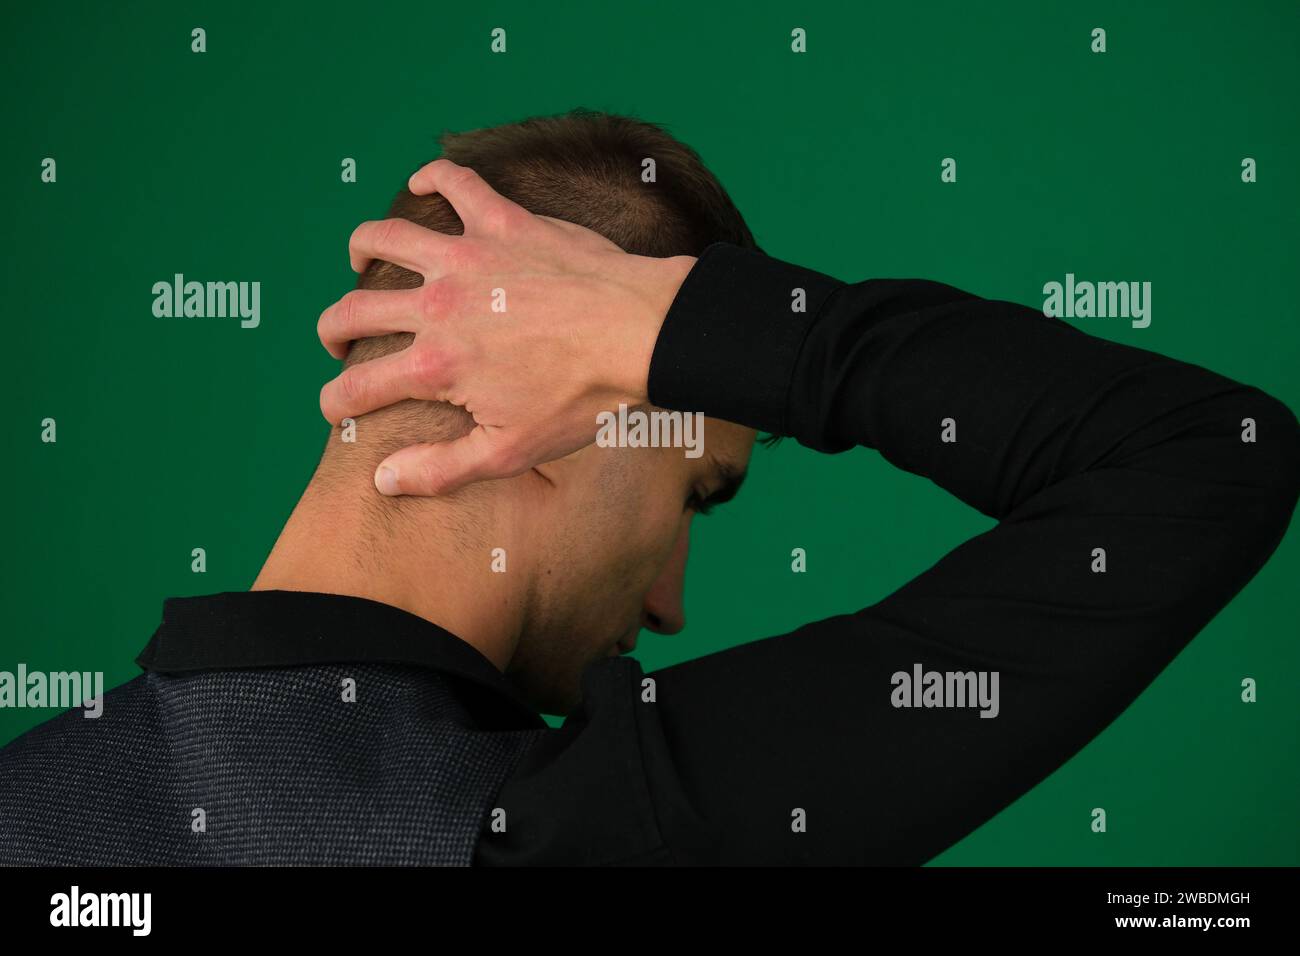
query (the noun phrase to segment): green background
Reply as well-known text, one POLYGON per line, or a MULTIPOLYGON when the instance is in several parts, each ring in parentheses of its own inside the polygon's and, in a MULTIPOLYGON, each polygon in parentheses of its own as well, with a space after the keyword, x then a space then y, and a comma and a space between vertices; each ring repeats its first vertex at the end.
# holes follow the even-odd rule
MULTIPOLYGON (((730 191, 766 252, 848 279, 921 275, 988 296, 1042 306, 1042 283, 1065 278, 1152 281, 1152 326, 1139 331, 1120 319, 1074 319, 1085 330, 1213 368, 1300 406, 1296 304, 1300 61, 1300 4, 1278 3, 748 3, 57 4, 10 9, 3 27, 5 314, 3 627, 0 668, 103 670, 109 687, 138 674, 132 660, 157 626, 163 597, 247 589, 314 467, 327 432, 317 390, 337 369, 314 338, 318 313, 352 285, 345 241, 359 220, 380 217, 408 173, 435 154, 436 134, 587 106, 659 121, 698 150, 730 191), (235 319, 154 319, 151 285, 178 272, 197 279, 262 282, 262 326, 244 330, 235 319), (507 28, 508 53, 489 53, 489 32, 507 28), (340 182, 341 158, 357 158, 359 182, 340 182), (207 548, 207 574, 190 572, 191 548, 207 548), (207 29, 208 53, 190 53, 190 30, 207 29), (44 417, 58 419, 58 444, 39 441, 44 417), (957 158, 958 182, 940 183, 939 162, 957 158), (789 51, 794 26, 808 30, 808 53, 789 51), (1107 29, 1108 53, 1090 53, 1090 31, 1107 29), (1240 161, 1256 158, 1259 182, 1241 183, 1240 161), (58 183, 40 183, 40 162, 57 159, 58 183)), ((1264 570, 1121 718, 1055 775, 935 861, 944 864, 1297 864, 1297 825, 1298 536, 1294 528, 1264 570), (1238 701, 1243 676, 1259 680, 1259 703, 1238 701), (1107 807, 1109 833, 1090 833, 1090 809, 1107 807)), ((749 484, 736 502, 695 525, 684 634, 643 636, 637 655, 648 670, 875 602, 991 523, 922 479, 896 471, 868 450, 823 457, 789 442, 757 453, 749 484), (808 574, 790 574, 789 550, 808 549, 808 574)), ((51 711, 0 710, 0 744, 53 715, 51 711)))

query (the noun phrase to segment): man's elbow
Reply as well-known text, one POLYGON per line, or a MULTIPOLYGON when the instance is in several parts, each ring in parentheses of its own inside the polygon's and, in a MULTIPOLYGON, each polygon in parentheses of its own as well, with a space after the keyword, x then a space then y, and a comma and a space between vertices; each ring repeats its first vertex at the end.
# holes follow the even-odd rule
POLYGON ((1248 488, 1248 523, 1271 539, 1270 553, 1286 531, 1300 495, 1300 425, 1294 412, 1283 402, 1253 387, 1243 394, 1233 414, 1233 426, 1237 434, 1231 456, 1238 480, 1248 488))

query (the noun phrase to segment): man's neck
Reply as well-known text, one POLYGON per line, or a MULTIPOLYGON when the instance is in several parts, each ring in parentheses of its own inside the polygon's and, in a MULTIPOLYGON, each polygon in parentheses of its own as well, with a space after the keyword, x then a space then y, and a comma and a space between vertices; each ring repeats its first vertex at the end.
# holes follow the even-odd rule
MULTIPOLYGON (((526 569, 512 566, 509 574, 492 571, 492 548, 510 548, 500 528, 482 526, 472 541, 465 538, 465 527, 478 527, 479 517, 469 520, 451 502, 429 499, 407 499, 388 521, 366 511, 368 504, 362 496, 378 496, 372 486, 323 488, 314 478, 292 513, 251 589, 309 591, 358 596, 397 607, 433 622, 472 645, 502 672, 515 652, 523 624, 526 569)), ((489 521, 507 508, 489 510, 489 521)), ((394 507, 394 502, 378 501, 381 507, 394 507)))

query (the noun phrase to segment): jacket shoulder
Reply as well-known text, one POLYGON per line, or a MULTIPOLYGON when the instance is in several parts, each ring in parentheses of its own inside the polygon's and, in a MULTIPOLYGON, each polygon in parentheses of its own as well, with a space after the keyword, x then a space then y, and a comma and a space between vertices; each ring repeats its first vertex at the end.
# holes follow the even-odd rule
MULTIPOLYGON (((124 809, 155 774, 157 749, 164 744, 145 674, 105 692, 97 709, 77 707, 63 712, 24 733, 0 749, 0 865, 47 865, 53 863, 103 863, 102 849, 91 856, 91 839, 98 845, 124 809)), ((131 862, 128 853, 121 862, 131 862)))

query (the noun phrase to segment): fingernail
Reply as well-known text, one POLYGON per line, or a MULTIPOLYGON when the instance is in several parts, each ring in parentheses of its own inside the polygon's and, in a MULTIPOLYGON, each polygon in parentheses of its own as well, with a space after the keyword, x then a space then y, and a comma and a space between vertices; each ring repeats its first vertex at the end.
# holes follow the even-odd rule
POLYGON ((398 477, 396 471, 392 468, 388 466, 383 466, 378 470, 375 481, 377 489, 384 495, 396 495, 399 493, 398 484, 398 477))

